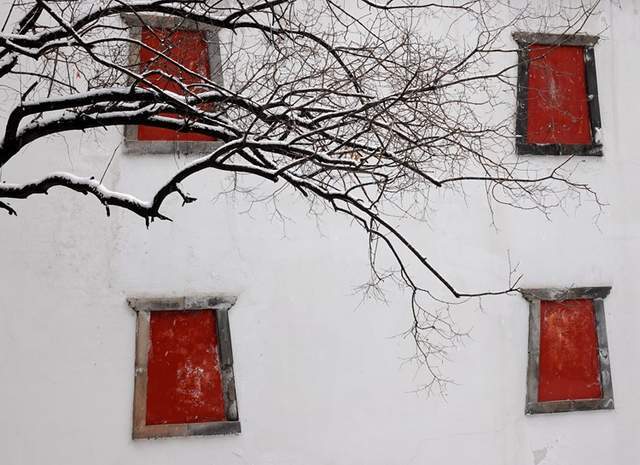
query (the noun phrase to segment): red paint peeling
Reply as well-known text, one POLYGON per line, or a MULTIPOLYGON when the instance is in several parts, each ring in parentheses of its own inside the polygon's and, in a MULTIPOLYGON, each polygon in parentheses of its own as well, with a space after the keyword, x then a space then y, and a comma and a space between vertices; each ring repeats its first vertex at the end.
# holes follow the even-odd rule
POLYGON ((146 425, 204 422, 225 420, 225 415, 217 343, 215 315, 213 311, 207 310, 197 311, 151 311, 150 328, 150 346, 148 354, 148 368, 146 418, 146 425))
POLYGON ((586 145, 591 144, 592 140, 588 103, 583 47, 567 46, 550 46, 531 45, 529 53, 528 90, 527 143, 536 144, 571 144, 586 145))
MULTIPOLYGON (((190 70, 207 77, 210 75, 208 52, 208 46, 203 32, 196 31, 155 29, 151 30, 144 29, 141 35, 142 41, 153 49, 161 52, 190 70)), ((161 70, 188 85, 202 81, 189 73, 182 70, 177 66, 164 58, 158 58, 156 53, 144 47, 140 47, 140 60, 145 70, 161 70)), ((147 140, 210 141, 215 139, 209 136, 195 133, 183 132, 149 126, 139 125, 138 130, 138 140, 147 140)), ((172 80, 157 74, 152 74, 147 79, 152 83, 163 89, 181 94, 185 93, 178 84, 172 80)))
POLYGON ((589 399, 602 398, 599 371, 598 346, 593 301, 585 299, 561 301, 541 301, 540 343, 538 401, 547 401, 589 399))

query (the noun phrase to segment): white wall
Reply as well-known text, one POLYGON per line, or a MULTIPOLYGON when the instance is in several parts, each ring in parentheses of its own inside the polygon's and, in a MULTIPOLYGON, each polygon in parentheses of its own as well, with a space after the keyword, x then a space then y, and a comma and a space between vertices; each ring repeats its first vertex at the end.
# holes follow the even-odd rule
MULTIPOLYGON (((590 30, 604 33, 596 53, 606 156, 583 161, 580 173, 609 205, 595 224, 593 205, 554 213, 551 222, 534 213, 500 209, 494 231, 483 198, 471 195, 467 204, 444 197, 430 227, 406 223, 436 264, 462 288, 503 287, 508 270, 506 250, 524 273, 523 287, 613 285, 605 304, 616 410, 524 416, 528 306, 518 296, 484 299, 482 311, 475 302, 454 309, 455 322, 472 333, 443 369, 454 381, 445 397, 416 394, 421 374, 401 360, 412 354, 412 341, 394 336, 409 328, 410 318, 404 297, 391 291, 388 305, 373 301, 361 302, 352 289, 366 279, 367 263, 362 233, 342 218, 325 216, 319 229, 303 203, 292 196, 279 206, 291 219, 285 229, 266 206, 256 206, 246 215, 247 201, 209 200, 222 188, 224 176, 204 173, 186 185, 201 201, 182 209, 175 198, 165 208, 176 221, 155 223, 149 230, 132 214, 114 210, 109 219, 96 201, 61 190, 16 205, 19 217, 0 216, 0 464, 172 464, 177 463, 238 464, 500 464, 507 465, 640 464, 640 404, 636 401, 639 383, 636 304, 640 299, 640 230, 637 140, 640 27, 640 1, 624 0, 619 4, 605 2, 590 30), (135 317, 124 298, 138 294, 185 295, 203 292, 233 292, 240 297, 230 314, 242 435, 131 441, 135 317)), ((120 132, 103 132, 37 142, 2 171, 3 178, 18 183, 55 169, 74 169, 77 174, 102 174, 105 152, 119 145, 120 132)), ((139 157, 119 154, 106 177, 107 184, 146 198, 161 181, 187 159, 139 157)))

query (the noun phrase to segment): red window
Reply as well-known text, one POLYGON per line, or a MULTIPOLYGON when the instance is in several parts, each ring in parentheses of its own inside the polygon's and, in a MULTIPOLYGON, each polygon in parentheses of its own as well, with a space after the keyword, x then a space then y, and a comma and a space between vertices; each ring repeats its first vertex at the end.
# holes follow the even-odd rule
POLYGON ((148 354, 146 425, 193 423, 226 420, 219 358, 215 312, 210 310, 198 311, 174 311, 152 312, 150 316, 150 341, 148 354))
MULTIPOLYGON (((153 73, 148 76, 147 80, 162 89, 181 94, 185 93, 179 82, 188 85, 193 85, 189 91, 196 92, 204 90, 193 84, 202 83, 202 78, 198 76, 210 77, 210 70, 208 46, 204 32, 200 31, 164 29, 142 29, 141 38, 142 42, 149 47, 140 47, 140 60, 142 71, 158 70, 163 73, 153 73), (184 66, 187 70, 182 69, 170 61, 170 59, 184 66), (156 51, 166 55, 169 59, 157 55, 156 51)), ((210 141, 215 139, 209 136, 192 132, 182 132, 169 129, 140 125, 138 129, 138 140, 195 141, 210 141)))
POLYGON ((602 397, 602 389, 600 381, 600 369, 598 351, 598 341, 593 301, 589 299, 576 299, 561 301, 540 301, 540 340, 538 402, 565 400, 598 399, 602 397))
POLYGON ((598 40, 596 36, 576 35, 563 35, 517 32, 512 35, 519 45, 518 84, 518 98, 516 128, 516 148, 518 154, 549 155, 602 155, 599 131, 601 125, 599 108, 594 47, 598 40))
POLYGON ((521 293, 529 303, 529 341, 526 406, 526 414, 540 414, 599 409, 614 409, 614 402, 604 308, 604 300, 612 289, 607 286, 595 287, 521 289, 521 293))
POLYGON ((584 48, 575 46, 554 46, 530 45, 529 50, 528 88, 527 103, 528 108, 527 127, 527 144, 591 144, 592 140, 585 69, 584 48))
POLYGON ((235 298, 226 294, 215 294, 198 296, 129 298, 128 303, 137 313, 135 386, 134 390, 133 439, 197 435, 236 434, 241 431, 236 397, 231 339, 228 311, 235 304, 235 298))

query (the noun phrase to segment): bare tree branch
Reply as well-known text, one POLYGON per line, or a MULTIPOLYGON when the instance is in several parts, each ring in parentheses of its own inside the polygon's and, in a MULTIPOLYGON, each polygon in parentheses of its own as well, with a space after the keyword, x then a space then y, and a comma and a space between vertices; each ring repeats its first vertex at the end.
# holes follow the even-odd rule
MULTIPOLYGON (((407 0, 255 0, 246 2, 214 0, 107 0, 67 2, 24 0, 9 12, 5 22, 12 32, 0 32, 0 84, 15 90, 16 104, 3 110, 0 168, 20 158, 32 142, 65 132, 136 124, 215 138, 211 151, 180 169, 146 201, 110 189, 95 178, 57 172, 24 184, 0 183, 0 208, 14 216, 18 211, 4 200, 29 198, 59 187, 95 197, 105 208, 120 207, 140 216, 147 222, 170 219, 161 209, 168 196, 176 193, 185 205, 196 199, 181 189, 181 183, 202 170, 214 170, 266 179, 274 184, 273 199, 286 185, 307 198, 319 215, 330 209, 347 216, 362 228, 368 241, 371 278, 366 291, 380 292, 386 280, 396 280, 409 290, 413 324, 408 333, 416 342, 416 356, 425 363, 435 385, 443 378, 430 360, 446 356, 446 349, 462 336, 448 318, 449 306, 424 280, 433 278, 457 300, 516 291, 519 279, 511 274, 503 289, 460 290, 403 230, 401 219, 423 221, 428 217, 430 193, 440 189, 463 193, 464 185, 483 183, 490 210, 495 203, 546 213, 569 198, 585 195, 602 205, 592 188, 571 178, 577 164, 568 156, 546 170, 535 169, 514 155, 513 92, 516 58, 508 33, 522 26, 571 34, 579 33, 595 10, 599 1, 559 9, 552 15, 531 5, 518 9, 498 0, 452 0, 444 3, 407 0), (222 46, 222 69, 210 70, 224 76, 208 76, 173 57, 173 36, 183 23, 216 29, 222 46), (161 44, 155 47, 132 35, 132 21, 161 44), (153 58, 130 63, 131 50, 144 50, 153 58), (383 267, 382 250, 394 261, 394 270, 383 267), (163 18, 167 26, 157 27, 157 18, 163 18), (512 60, 499 59, 510 53, 512 60)), ((105 152, 105 165, 110 166, 114 156, 105 152)))

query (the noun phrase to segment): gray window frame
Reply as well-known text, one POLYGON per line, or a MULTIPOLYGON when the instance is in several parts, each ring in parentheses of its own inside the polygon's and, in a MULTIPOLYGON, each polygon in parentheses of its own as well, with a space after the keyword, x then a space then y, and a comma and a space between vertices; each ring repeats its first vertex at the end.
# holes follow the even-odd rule
POLYGON ((579 34, 566 35, 562 34, 533 33, 517 31, 511 34, 518 45, 518 64, 516 126, 516 154, 521 155, 544 155, 561 156, 566 155, 589 156, 603 156, 603 145, 597 140, 597 134, 602 126, 600 113, 594 47, 599 40, 598 36, 579 34), (529 46, 534 45, 578 46, 584 48, 585 70, 585 75, 587 87, 587 95, 593 96, 589 100, 588 107, 591 130, 591 143, 587 145, 561 144, 527 144, 528 89, 529 46))
POLYGON ((133 423, 132 438, 139 439, 204 435, 237 434, 241 432, 236 394, 231 339, 228 312, 236 301, 236 297, 226 294, 179 297, 132 297, 127 299, 129 307, 135 311, 137 316, 133 413, 133 423), (218 344, 218 348, 226 421, 155 425, 146 425, 147 379, 148 355, 150 339, 150 313, 156 311, 195 311, 198 310, 215 310, 218 344))
POLYGON ((527 388, 525 414, 533 414, 567 412, 587 410, 614 409, 614 403, 609 354, 603 301, 609 294, 611 287, 551 288, 525 289, 521 290, 521 294, 529 303, 528 367, 527 372, 527 388), (538 401, 539 366, 540 344, 540 301, 562 301, 570 299, 588 299, 593 301, 594 313, 598 343, 598 353, 600 368, 600 383, 602 391, 602 399, 569 400, 542 402, 538 401))
MULTIPOLYGON (((182 18, 144 14, 122 14, 121 18, 127 27, 131 38, 141 42, 143 24, 152 28, 194 31, 203 31, 208 45, 208 52, 210 77, 216 84, 223 85, 223 79, 218 28, 205 24, 182 18)), ((124 132, 124 144, 125 152, 129 154, 145 155, 178 154, 200 154, 210 152, 223 144, 219 141, 168 141, 162 140, 154 141, 138 140, 138 125, 125 125, 124 132)), ((140 46, 131 42, 129 49, 128 62, 131 69, 139 70, 140 46)))

